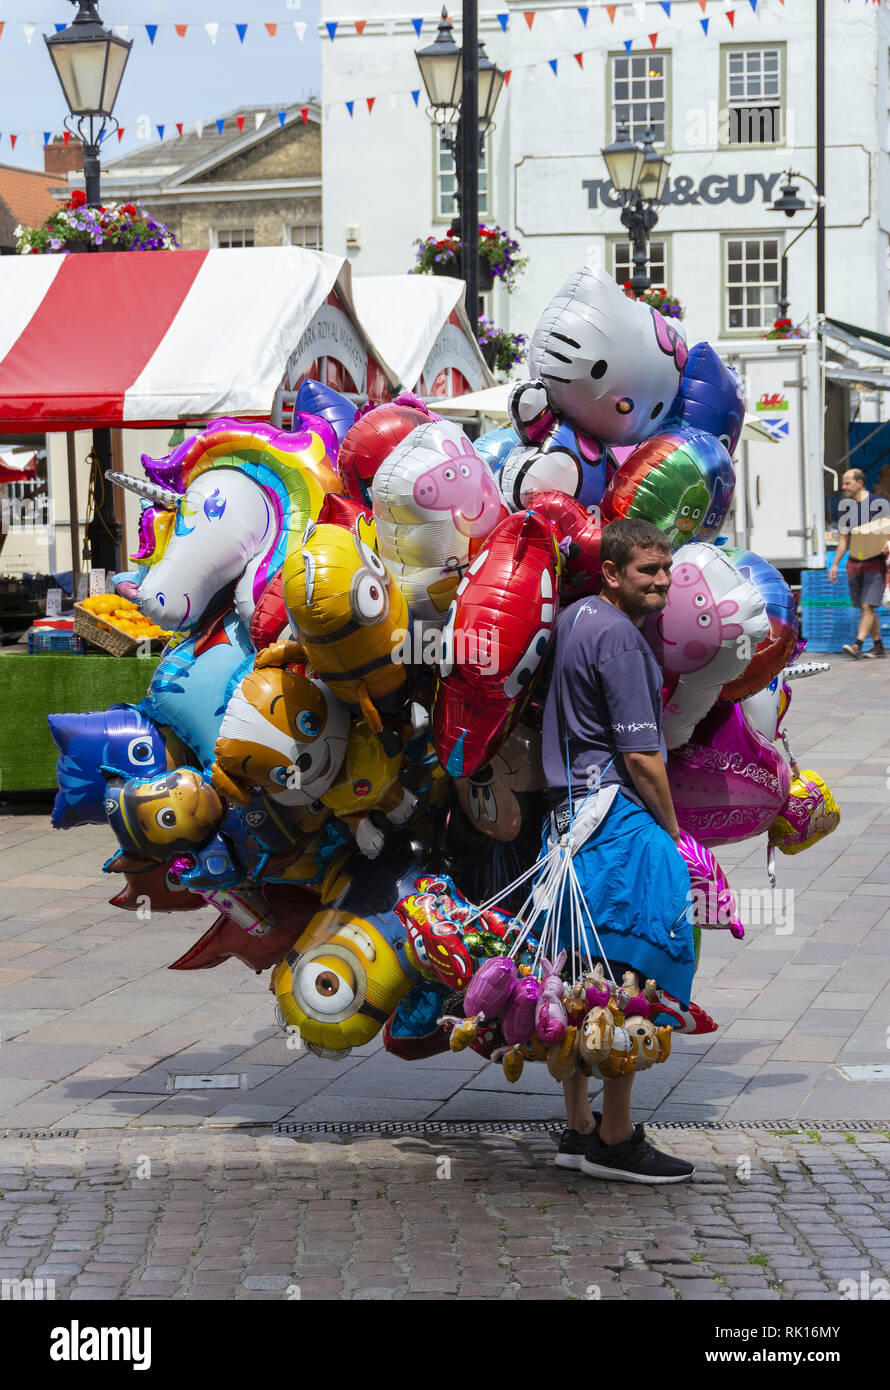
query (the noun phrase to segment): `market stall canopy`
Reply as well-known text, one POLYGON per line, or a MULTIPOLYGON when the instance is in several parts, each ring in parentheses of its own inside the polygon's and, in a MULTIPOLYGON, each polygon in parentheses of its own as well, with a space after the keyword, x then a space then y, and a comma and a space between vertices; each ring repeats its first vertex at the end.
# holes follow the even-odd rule
POLYGON ((404 387, 426 397, 449 397, 494 386, 496 380, 487 366, 474 337, 465 310, 465 283, 461 280, 448 277, 413 275, 356 277, 352 286, 357 315, 385 360, 396 370, 404 387))
POLYGON ((319 369, 326 374, 328 357, 349 363, 348 374, 356 389, 389 396, 398 380, 355 315, 349 261, 323 253, 286 247, 274 248, 0 257, 0 429, 10 432, 44 432, 112 426, 159 426, 220 416, 267 418, 283 375, 292 382, 319 369))
POLYGON ((37 466, 37 457, 33 454, 0 453, 0 484, 30 480, 35 478, 37 466))

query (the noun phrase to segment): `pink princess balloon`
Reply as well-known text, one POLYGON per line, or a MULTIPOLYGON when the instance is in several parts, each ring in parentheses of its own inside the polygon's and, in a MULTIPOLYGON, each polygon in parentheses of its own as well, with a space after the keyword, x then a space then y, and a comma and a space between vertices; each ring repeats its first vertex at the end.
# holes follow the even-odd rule
POLYGON ((736 939, 744 938, 744 928, 738 913, 736 901, 723 870, 712 853, 684 830, 680 836, 678 848, 689 872, 695 925, 704 928, 727 928, 736 939))
POLYGON ((710 847, 756 836, 768 830, 787 802, 792 775, 778 748, 756 731, 739 704, 718 704, 695 728, 689 741, 668 755, 668 776, 679 826, 705 846, 710 847))

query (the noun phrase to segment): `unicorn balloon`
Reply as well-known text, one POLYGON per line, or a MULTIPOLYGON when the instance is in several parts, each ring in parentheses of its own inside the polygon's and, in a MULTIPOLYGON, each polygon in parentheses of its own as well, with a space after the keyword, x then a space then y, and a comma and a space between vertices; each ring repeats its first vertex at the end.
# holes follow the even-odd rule
POLYGON ((149 481, 111 473, 112 480, 147 500, 140 522, 140 548, 132 558, 145 569, 131 596, 145 614, 168 630, 192 631, 216 596, 234 581, 234 606, 242 625, 247 627, 259 596, 280 568, 291 540, 299 540, 308 521, 316 516, 326 494, 341 491, 333 463, 332 431, 325 421, 294 434, 267 426, 222 418, 211 422, 203 433, 185 441, 163 460, 141 456, 149 481))

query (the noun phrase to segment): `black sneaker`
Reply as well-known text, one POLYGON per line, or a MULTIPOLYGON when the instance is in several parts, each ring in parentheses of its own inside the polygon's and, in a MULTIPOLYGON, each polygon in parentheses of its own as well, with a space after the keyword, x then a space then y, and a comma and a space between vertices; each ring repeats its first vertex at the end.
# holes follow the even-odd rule
POLYGON ((859 659, 862 655, 861 643, 858 640, 851 643, 844 644, 842 650, 854 659, 859 659))
MULTIPOLYGON (((571 1129, 566 1129, 562 1135, 554 1161, 558 1167, 580 1170, 581 1164, 591 1140, 596 1134, 596 1130, 587 1134, 571 1129)), ((602 1118, 601 1113, 593 1112, 595 1122, 598 1128, 602 1118)))
POLYGON ((868 651, 862 653, 864 659, 878 659, 885 658, 886 654, 882 643, 874 643, 873 647, 868 651))
POLYGON ((693 1164, 657 1150, 646 1138, 643 1124, 635 1126, 632 1138, 620 1144, 610 1146, 603 1143, 596 1133, 588 1139, 586 1152, 579 1166, 580 1171, 589 1176, 603 1179, 656 1185, 682 1182, 692 1177, 695 1171, 693 1164))

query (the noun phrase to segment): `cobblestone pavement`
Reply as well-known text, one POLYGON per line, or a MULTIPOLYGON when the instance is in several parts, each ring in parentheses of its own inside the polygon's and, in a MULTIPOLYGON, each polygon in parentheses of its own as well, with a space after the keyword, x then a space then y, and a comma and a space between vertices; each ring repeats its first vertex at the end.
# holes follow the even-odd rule
POLYGON ((655 1132, 662 1144, 698 1165, 693 1183, 657 1189, 605 1184, 553 1167, 554 1140, 544 1132, 295 1140, 253 1132, 95 1131, 70 1139, 0 1141, 0 1277, 53 1280, 55 1299, 441 1299, 826 1300, 874 1296, 890 1276, 890 1133, 775 1132, 727 1126, 721 1130, 669 1129, 655 1132))
MULTIPOLYGON (((560 1094, 544 1068, 527 1066, 517 1086, 508 1086, 500 1069, 467 1052, 407 1064, 383 1053, 380 1039, 338 1061, 292 1052, 275 1024, 267 974, 259 979, 232 960, 210 971, 172 972, 165 968, 208 927, 213 911, 160 916, 146 923, 107 904, 121 882, 99 871, 114 847, 105 826, 53 832, 45 815, 0 814, 0 1124, 11 1129, 200 1126, 298 1121, 518 1120, 553 1119, 560 1111, 560 1094), (226 1090, 175 1090, 208 1073, 226 1081, 226 1090)), ((720 849, 718 856, 740 897, 748 934, 741 944, 719 930, 707 933, 693 995, 721 1024, 717 1034, 677 1039, 669 1062, 641 1074, 633 1091, 637 1119, 660 1121, 890 1119, 890 1073, 857 1080, 840 1068, 890 1065, 890 769, 889 668, 882 663, 849 661, 840 656, 827 674, 795 684, 787 724, 800 765, 820 770, 835 791, 844 814, 835 834, 794 858, 778 855, 778 895, 767 895, 764 840, 720 849)))

